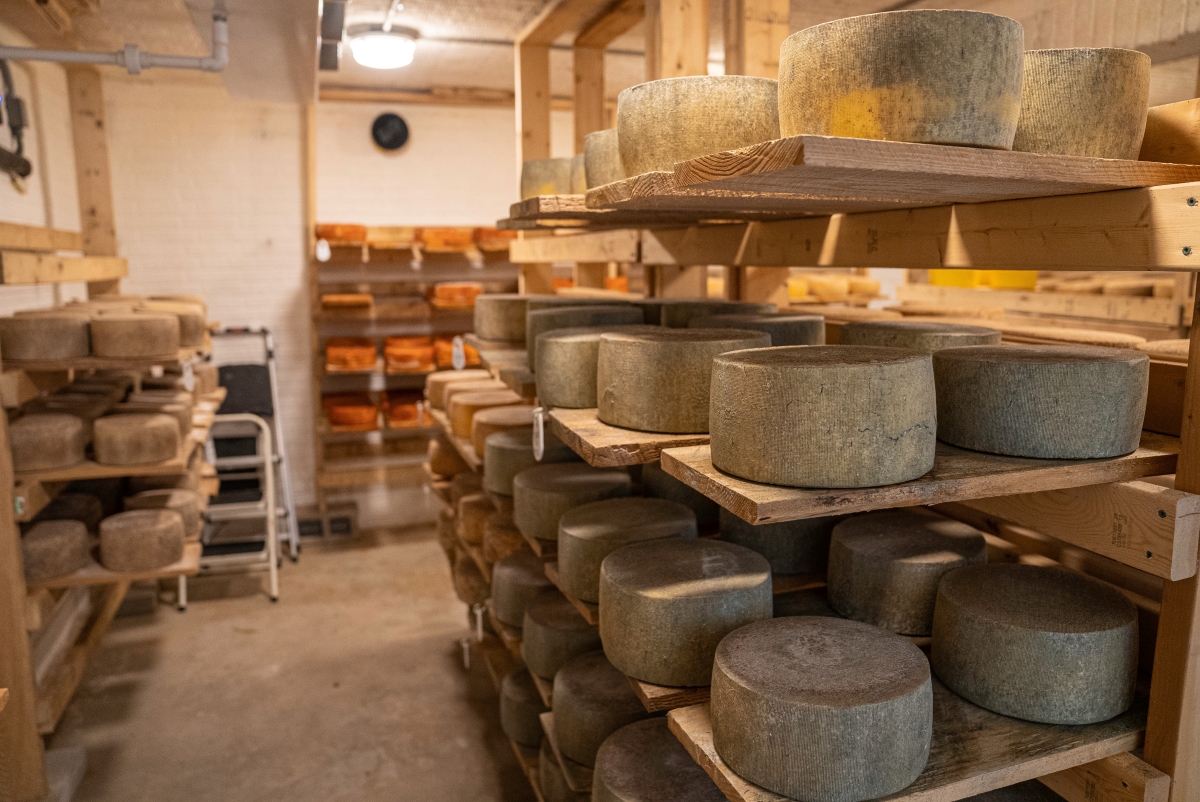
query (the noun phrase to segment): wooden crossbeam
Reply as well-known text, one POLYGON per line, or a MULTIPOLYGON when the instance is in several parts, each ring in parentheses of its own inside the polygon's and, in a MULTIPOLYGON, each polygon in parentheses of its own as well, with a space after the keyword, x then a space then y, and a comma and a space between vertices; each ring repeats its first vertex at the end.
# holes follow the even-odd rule
POLYGON ((606 0, 551 0, 518 34, 515 38, 516 45, 551 45, 564 34, 580 30, 605 4, 606 0))
POLYGON ((641 22, 645 14, 645 0, 615 0, 598 13, 577 35, 574 42, 575 47, 603 48, 641 22))
POLYGON ((0 222, 0 249, 27 251, 80 251, 83 247, 81 233, 71 232, 41 227, 0 222))
POLYGON ((20 251, 0 251, 0 285, 31 285, 70 282, 91 282, 117 279, 128 276, 127 259, 116 257, 66 257, 49 254, 20 251))

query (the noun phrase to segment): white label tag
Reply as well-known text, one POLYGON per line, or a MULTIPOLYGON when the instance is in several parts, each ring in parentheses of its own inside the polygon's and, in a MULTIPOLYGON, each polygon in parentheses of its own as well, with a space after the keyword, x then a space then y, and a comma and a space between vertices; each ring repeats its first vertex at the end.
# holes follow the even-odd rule
POLYGON ((463 338, 460 336, 455 336, 452 341, 452 365, 455 370, 463 370, 466 365, 466 357, 463 338))
POLYGON ((184 387, 189 393, 195 390, 195 377, 191 361, 183 363, 182 374, 182 378, 184 387))
POLYGON ((545 441, 544 432, 544 420, 545 408, 538 406, 533 411, 533 423, 532 446, 535 459, 540 462, 544 455, 544 445, 545 441))

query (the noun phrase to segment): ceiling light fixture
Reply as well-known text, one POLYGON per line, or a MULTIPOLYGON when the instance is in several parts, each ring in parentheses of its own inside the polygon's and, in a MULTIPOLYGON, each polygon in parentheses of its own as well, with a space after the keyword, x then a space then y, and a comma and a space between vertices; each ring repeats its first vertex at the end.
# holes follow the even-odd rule
POLYGON ((356 62, 362 66, 374 69, 396 69, 409 65, 413 60, 419 32, 410 28, 392 27, 390 31, 384 31, 376 25, 364 30, 350 33, 350 48, 356 62))

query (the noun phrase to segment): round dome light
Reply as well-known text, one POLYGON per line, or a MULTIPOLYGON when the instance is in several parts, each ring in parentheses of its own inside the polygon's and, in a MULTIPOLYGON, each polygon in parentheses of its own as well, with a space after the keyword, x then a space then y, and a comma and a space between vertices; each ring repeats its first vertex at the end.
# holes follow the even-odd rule
POLYGON ((377 30, 368 31, 352 36, 349 43, 355 61, 362 66, 374 69, 395 69, 406 66, 412 62, 414 58, 417 34, 409 29, 394 28, 388 32, 377 30))

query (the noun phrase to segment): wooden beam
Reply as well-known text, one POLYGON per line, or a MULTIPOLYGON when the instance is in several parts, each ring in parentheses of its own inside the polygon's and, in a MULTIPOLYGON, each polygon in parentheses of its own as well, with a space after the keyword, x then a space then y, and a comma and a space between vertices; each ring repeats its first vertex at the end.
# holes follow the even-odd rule
POLYGON ((553 279, 553 264, 545 264, 522 264, 518 284, 518 291, 522 294, 554 294, 553 279))
POLYGON ((82 236, 79 232, 71 232, 41 227, 7 223, 0 223, 0 249, 26 251, 43 251, 47 252, 63 250, 72 251, 79 251, 83 249, 82 236))
POLYGON ((517 145, 518 170, 523 162, 535 159, 549 158, 551 133, 550 118, 550 48, 548 44, 517 44, 515 66, 517 145))
POLYGON ((603 47, 589 47, 581 46, 577 43, 573 50, 574 100, 574 153, 583 153, 586 135, 605 128, 605 109, 604 52, 603 47))
POLYGON ((591 20, 608 0, 550 0, 533 20, 528 23, 515 38, 516 45, 551 45, 563 34, 579 31, 591 20))
POLYGON ((725 75, 745 75, 777 79, 779 68, 779 55, 783 41, 789 34, 789 0, 725 0, 724 39, 725 61, 725 75))
POLYGON ((514 104, 515 93, 507 90, 459 86, 437 86, 426 89, 383 89, 331 86, 321 86, 317 98, 322 102, 348 102, 401 103, 421 105, 477 106, 501 108, 511 108, 514 104))
MULTIPOLYGON (((656 68, 652 77, 659 78, 704 75, 708 72, 709 20, 707 0, 656 0, 657 14, 653 25, 647 25, 647 35, 654 37, 654 44, 647 43, 647 57, 653 51, 655 55, 656 68)), ((648 72, 647 81, 652 78, 648 72)), ((649 10, 646 18, 650 20, 649 10)))
POLYGON ((128 276, 127 259, 116 257, 64 257, 51 254, 0 250, 0 285, 33 285, 72 282, 104 282, 128 276))
POLYGON ((573 236, 523 238, 511 241, 509 249, 511 261, 515 263, 592 262, 638 262, 640 237, 638 229, 619 229, 610 231, 590 232, 573 236))
MULTIPOLYGON (((116 257, 118 253, 115 226, 109 150, 101 75, 95 67, 67 67, 68 89, 77 177, 77 182, 84 253, 89 256, 116 257)), ((119 292, 119 280, 104 280, 89 284, 88 297, 119 292)))
POLYGON ((584 27, 577 36, 574 43, 575 47, 606 47, 614 40, 628 31, 644 19, 645 13, 645 0, 614 0, 584 27))
POLYGON ((31 5, 38 10, 41 16, 54 30, 58 34, 62 35, 69 34, 73 27, 70 13, 63 6, 59 0, 26 0, 31 5))
POLYGON ((1172 779, 1127 751, 1089 763, 1040 777, 1039 781, 1069 802, 1167 802, 1172 779))
POLYGON ((732 225, 692 226, 686 228, 649 230, 643 231, 641 259, 643 264, 688 266, 697 265, 739 265, 738 256, 742 251, 748 224, 734 224, 732 225))
POLYGON ((1176 163, 1200 164, 1200 98, 1196 98, 1149 108, 1146 128, 1139 159, 1143 160, 1176 163))
POLYGON ((1086 318, 1098 321, 1112 321, 1133 322, 1178 327, 1183 325, 1183 309, 1177 301, 1169 298, 1140 297, 1043 291, 989 290, 981 291, 966 287, 950 287, 921 284, 906 284, 898 287, 898 300, 912 301, 970 308, 993 308, 1000 307, 1009 312, 1047 316, 1086 318))

